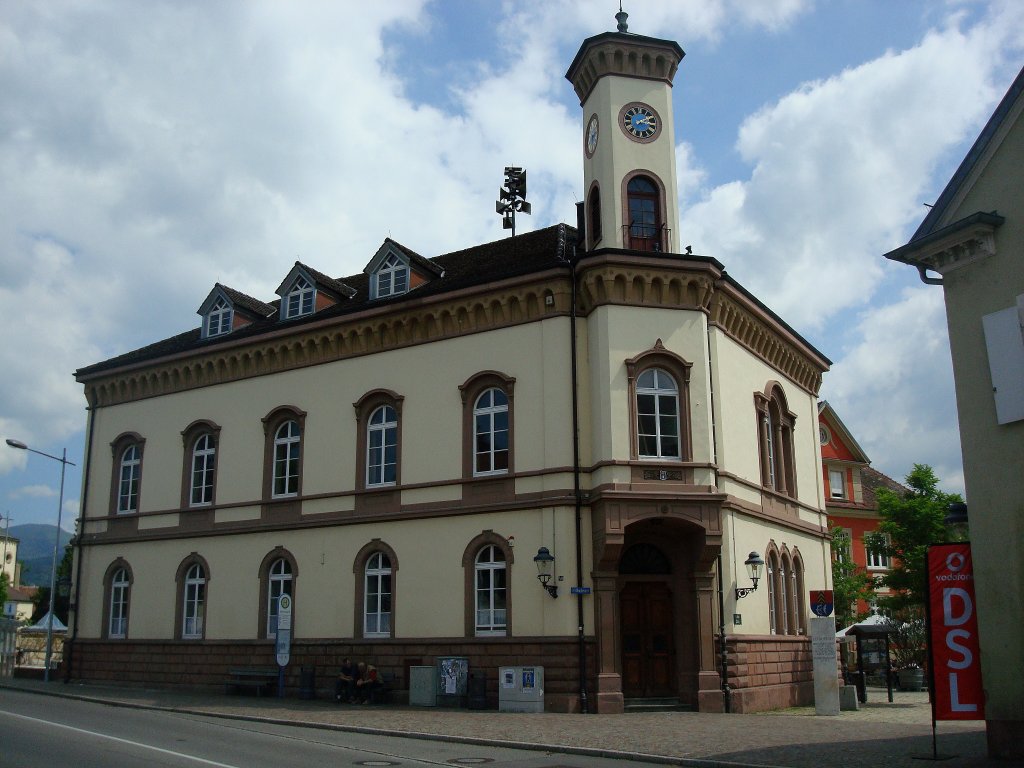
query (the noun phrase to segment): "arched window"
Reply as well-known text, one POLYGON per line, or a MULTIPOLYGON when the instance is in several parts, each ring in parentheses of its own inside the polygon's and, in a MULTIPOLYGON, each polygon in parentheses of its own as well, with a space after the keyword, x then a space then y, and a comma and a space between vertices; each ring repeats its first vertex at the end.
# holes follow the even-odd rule
POLYGON ((489 388, 476 399, 473 413, 474 425, 474 475, 481 475, 507 473, 509 465, 509 410, 508 399, 504 392, 497 388, 489 388))
POLYGON ((183 585, 181 638, 186 639, 198 639, 203 637, 205 614, 206 588, 206 573, 201 563, 193 562, 186 571, 183 585))
POLYGON ((465 635, 469 637, 478 636, 510 636, 512 628, 512 612, 511 569, 514 563, 514 550, 507 539, 491 530, 485 530, 468 542, 462 557, 464 577, 465 635))
POLYGON ((587 212, 588 214, 587 223, 590 229, 589 235, 590 245, 591 248, 595 247, 601 240, 603 236, 602 227, 602 217, 600 188, 595 184, 591 191, 588 199, 587 212))
POLYGON ((665 369, 651 368, 642 372, 636 382, 637 441, 639 458, 681 458, 680 448, 679 389, 674 378, 665 369))
POLYGON ((650 178, 645 176, 635 176, 627 183, 628 248, 643 251, 664 251, 662 239, 661 204, 658 185, 650 178))
POLYGON ((769 608, 769 625, 771 634, 779 634, 778 624, 776 578, 779 568, 777 555, 773 552, 769 552, 766 557, 766 579, 769 608))
POLYGON ((367 426, 367 465, 366 487, 395 485, 397 476, 397 440, 398 424, 396 410, 389 405, 383 405, 374 410, 369 419, 367 426))
POLYGON ((274 439, 273 480, 273 489, 272 494, 274 498, 288 497, 297 495, 299 484, 299 471, 301 451, 301 433, 298 423, 293 420, 288 420, 277 429, 274 439))
POLYGON ((214 496, 214 483, 216 459, 216 445, 214 435, 207 433, 200 436, 194 443, 192 452, 190 502, 190 506, 204 506, 212 504, 214 496))
POLYGON ((120 464, 117 512, 121 514, 138 512, 138 501, 141 476, 141 451, 138 445, 133 444, 124 450, 121 456, 120 464))
POLYGON ((279 606, 279 600, 282 595, 293 596, 293 576, 291 564, 288 559, 282 557, 273 561, 268 572, 267 607, 267 614, 266 637, 272 639, 276 638, 279 606))
POLYGON ((625 361, 630 398, 628 407, 633 427, 631 438, 631 458, 635 460, 691 461, 692 451, 689 417, 689 381, 692 364, 666 348, 659 338, 653 347, 625 361))
POLYGON ((761 467, 761 482, 764 487, 777 493, 795 498, 797 494, 793 436, 796 416, 788 410, 785 394, 781 386, 775 382, 769 382, 763 393, 755 393, 755 405, 757 417, 757 430, 761 467))
POLYGON ((480 550, 475 559, 475 614, 476 636, 505 635, 507 630, 506 600, 507 584, 507 573, 505 556, 501 549, 493 545, 487 545, 480 550))
POLYGON ((303 277, 299 275, 292 284, 291 288, 283 300, 285 311, 284 318, 288 319, 309 314, 313 312, 315 304, 315 287, 303 277))
POLYGON ((364 574, 364 608, 363 637, 389 637, 391 633, 391 618, 392 576, 391 561, 384 552, 374 552, 367 562, 364 574))
POLYGON ((124 568, 119 568, 111 579, 110 590, 110 618, 108 632, 108 637, 114 639, 124 639, 127 635, 127 627, 129 595, 129 589, 130 585, 127 572, 124 568))
POLYGON ((276 504, 267 506, 269 512, 292 509, 297 511, 298 505, 297 499, 302 493, 302 470, 304 459, 303 441, 306 413, 292 405, 283 405, 275 409, 262 419, 264 434, 263 499, 267 501, 278 500, 276 504))
POLYGON ((108 566, 104 579, 103 634, 108 639, 126 639, 128 634, 128 623, 132 577, 131 568, 125 560, 119 558, 108 566))
POLYGON ((806 617, 804 605, 804 600, 800 597, 805 594, 803 566, 802 559, 797 551, 793 551, 790 560, 790 569, 787 575, 787 580, 789 595, 788 606, 790 613, 788 624, 790 634, 806 634, 806 617))
MULTIPOLYGON (((493 370, 477 372, 459 387, 463 410, 463 477, 481 477, 509 475, 514 472, 514 398, 515 378, 493 370)), ((507 490, 510 494, 514 490, 509 486, 507 490)))
POLYGON ((790 560, 784 552, 779 560, 779 566, 775 575, 775 588, 777 615, 777 620, 780 624, 777 634, 791 634, 790 619, 790 608, 789 604, 791 597, 788 585, 788 575, 791 570, 790 560))

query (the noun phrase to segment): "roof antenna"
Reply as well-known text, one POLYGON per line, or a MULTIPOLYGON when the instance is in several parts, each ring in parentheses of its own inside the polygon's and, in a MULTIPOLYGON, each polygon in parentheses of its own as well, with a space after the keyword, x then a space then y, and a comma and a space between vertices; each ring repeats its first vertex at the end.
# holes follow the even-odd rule
POLYGON ((628 32, 628 23, 627 25, 628 14, 622 10, 622 4, 620 0, 620 6, 619 11, 615 16, 617 23, 617 28, 618 32, 623 33, 628 32))

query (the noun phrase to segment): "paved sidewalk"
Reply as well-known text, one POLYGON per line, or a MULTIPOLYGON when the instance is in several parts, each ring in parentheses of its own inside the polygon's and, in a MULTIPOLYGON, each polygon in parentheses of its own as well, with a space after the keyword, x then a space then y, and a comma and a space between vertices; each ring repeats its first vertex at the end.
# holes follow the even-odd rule
MULTIPOLYGON (((4 680, 0 687, 38 694, 75 697, 120 706, 132 706, 219 717, 256 719, 312 727, 379 732, 387 734, 488 744, 515 745, 552 751, 646 759, 657 763, 708 768, 715 766, 772 766, 776 768, 819 768, 831 766, 846 768, 925 768, 932 762, 913 757, 932 755, 930 712, 926 694, 897 692, 891 705, 884 690, 869 690, 869 703, 856 712, 845 712, 836 717, 816 717, 813 708, 796 708, 752 715, 726 715, 680 712, 609 715, 522 714, 430 708, 348 706, 326 701, 224 694, 199 691, 109 687, 96 684, 4 680)), ((984 722, 939 722, 938 727, 938 754, 956 756, 938 764, 944 768, 1008 768, 1012 763, 986 759, 984 722)))

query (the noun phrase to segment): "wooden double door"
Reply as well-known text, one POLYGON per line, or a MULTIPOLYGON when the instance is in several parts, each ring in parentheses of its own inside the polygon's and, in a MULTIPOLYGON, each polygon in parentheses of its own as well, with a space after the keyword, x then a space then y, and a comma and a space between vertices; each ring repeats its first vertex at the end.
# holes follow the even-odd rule
POLYGON ((628 582, 620 593, 619 599, 622 658, 622 685, 624 698, 668 697, 677 695, 675 673, 674 627, 672 593, 668 583, 656 581, 628 582))

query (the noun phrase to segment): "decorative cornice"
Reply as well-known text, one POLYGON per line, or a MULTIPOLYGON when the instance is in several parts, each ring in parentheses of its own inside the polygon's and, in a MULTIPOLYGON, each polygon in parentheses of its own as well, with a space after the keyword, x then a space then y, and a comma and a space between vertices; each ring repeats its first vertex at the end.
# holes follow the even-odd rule
POLYGON ((823 373, 828 366, 818 358, 807 353, 805 345, 801 344, 787 331, 739 294, 719 289, 714 295, 711 305, 709 323, 719 328, 730 337, 774 368, 785 374, 795 383, 810 394, 817 395, 821 385, 823 373))
POLYGON ((1004 217, 993 211, 975 213, 885 254, 888 259, 916 266, 925 282, 942 284, 940 280, 925 277, 924 270, 931 270, 942 275, 992 256, 996 254, 995 231, 1006 221, 1004 217))
POLYGON ((658 80, 671 85, 679 64, 685 54, 676 42, 631 34, 606 33, 590 38, 583 43, 566 74, 566 78, 571 82, 582 105, 600 78, 609 75, 658 80))
MULTIPOLYGON (((230 340, 205 348, 81 377, 90 407, 104 407, 418 345, 568 315, 571 299, 568 269, 547 271, 478 288, 377 308, 316 323, 280 329, 254 339, 230 340)), ((611 252, 586 257, 578 267, 580 285, 578 310, 584 317, 599 306, 614 305, 700 311, 735 340, 807 391, 816 394, 828 365, 781 323, 722 278, 720 266, 712 260, 639 257, 611 252)))
POLYGON ((571 297, 568 276, 549 271, 529 278, 488 286, 488 290, 449 294, 437 300, 411 303, 403 309, 387 308, 334 319, 321 324, 311 324, 251 340, 214 346, 199 354, 195 351, 81 378, 90 407, 103 407, 397 349, 535 321, 569 313, 571 297))

